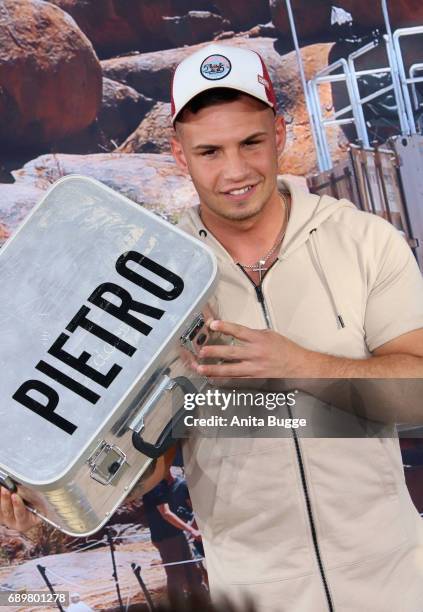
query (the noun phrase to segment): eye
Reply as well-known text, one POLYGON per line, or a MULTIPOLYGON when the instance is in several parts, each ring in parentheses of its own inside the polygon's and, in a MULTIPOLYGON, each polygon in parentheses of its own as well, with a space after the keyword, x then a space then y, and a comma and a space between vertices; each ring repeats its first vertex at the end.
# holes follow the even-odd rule
POLYGON ((210 149, 203 151, 201 154, 201 156, 206 157, 211 157, 215 154, 217 150, 215 149, 210 149))
POLYGON ((248 147, 253 146, 261 144, 262 140, 250 140, 243 143, 248 147))

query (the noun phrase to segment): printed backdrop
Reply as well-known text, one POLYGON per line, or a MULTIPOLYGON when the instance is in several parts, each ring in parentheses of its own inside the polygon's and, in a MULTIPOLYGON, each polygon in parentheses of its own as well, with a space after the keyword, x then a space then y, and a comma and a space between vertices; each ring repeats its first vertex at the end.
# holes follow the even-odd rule
MULTIPOLYGON (((177 169, 170 155, 170 102, 169 85, 173 69, 189 52, 213 40, 256 50, 263 56, 274 82, 279 108, 287 120, 288 139, 280 170, 287 174, 308 175, 316 171, 316 162, 284 0, 110 0, 104 3, 97 0, 0 0, 0 245, 9 237, 46 190, 59 177, 76 172, 96 178, 173 222, 177 220, 181 212, 198 201, 192 183, 177 169)), ((38 566, 42 566, 55 589, 79 593, 80 600, 95 610, 119 610, 119 596, 123 610, 147 600, 131 564, 141 565, 141 576, 154 602, 166 594, 167 576, 157 547, 151 541, 150 522, 160 520, 145 509, 142 498, 123 505, 102 531, 87 539, 70 538, 43 524, 24 536, 0 526, 0 588, 16 590, 46 588, 38 566), (111 541, 114 549, 117 581, 113 576, 111 541)), ((330 0, 292 0, 307 79, 337 58, 371 40, 375 29, 384 27, 378 3, 365 0, 337 0, 335 11, 330 0)), ((423 512, 422 452, 417 440, 403 444, 410 489, 417 505, 423 512)), ((393 28, 423 23, 423 4, 412 0, 389 1, 393 28)), ((197 570, 187 573, 194 584, 207 588, 200 542, 190 541, 184 559, 197 570)), ((328 140, 334 161, 346 158, 348 140, 355 137, 348 127, 331 129, 328 140)), ((328 111, 345 103, 345 95, 339 87, 332 90, 329 85, 322 89, 323 104, 328 111)), ((376 121, 384 111, 383 106, 368 113, 369 124, 378 140, 389 134, 392 126, 376 121)), ((415 41, 407 49, 407 66, 423 56, 423 51, 415 41)), ((175 507, 182 520, 193 521, 188 501, 175 507)), ((372 63, 361 67, 376 67, 385 60, 377 49, 372 63)), ((179 460, 172 473, 183 480, 183 468, 179 460)))

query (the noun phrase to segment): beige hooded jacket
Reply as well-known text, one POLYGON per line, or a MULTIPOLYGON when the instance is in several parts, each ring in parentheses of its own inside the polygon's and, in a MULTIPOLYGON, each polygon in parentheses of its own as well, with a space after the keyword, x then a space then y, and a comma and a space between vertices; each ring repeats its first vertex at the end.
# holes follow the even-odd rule
MULTIPOLYGON (((410 499, 405 482, 397 437, 353 438, 299 437, 292 435, 287 438, 213 439, 194 436, 184 444, 184 458, 190 493, 203 538, 211 590, 215 596, 221 591, 241 601, 245 593, 255 598, 262 612, 423 612, 423 523, 410 499)), ((211 247, 219 260, 220 279, 216 296, 219 318, 255 328, 270 327, 304 347, 338 356, 364 359, 376 348, 403 333, 423 327, 423 282, 414 258, 402 236, 385 220, 357 210, 350 202, 308 194, 281 177, 280 188, 291 191, 292 211, 279 258, 264 277, 261 294, 215 238, 204 227, 196 209, 188 211, 179 226, 211 247)), ((314 400, 310 406, 315 421, 327 406, 314 400)), ((304 406, 313 398, 303 395, 304 406)))

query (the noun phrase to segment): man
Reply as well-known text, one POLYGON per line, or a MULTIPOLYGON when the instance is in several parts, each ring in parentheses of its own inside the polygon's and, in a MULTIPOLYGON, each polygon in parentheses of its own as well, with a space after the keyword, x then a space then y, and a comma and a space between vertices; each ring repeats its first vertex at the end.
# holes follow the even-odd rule
POLYGON ((182 519, 178 514, 178 509, 183 503, 184 507, 188 497, 188 490, 182 479, 173 477, 170 469, 166 478, 150 491, 143 496, 143 504, 151 534, 151 540, 160 553, 162 561, 165 565, 165 570, 167 578, 167 590, 170 597, 174 597, 179 592, 191 593, 197 590, 202 590, 202 574, 196 563, 192 563, 193 558, 186 538, 183 531, 187 531, 198 541, 201 537, 199 531, 191 524, 182 519), (182 564, 185 559, 188 563, 182 564))
MULTIPOLYGON (((189 211, 180 226, 213 249, 219 261, 220 281, 216 296, 220 317, 210 327, 237 338, 236 345, 204 347, 200 356, 226 359, 225 365, 197 365, 197 373, 213 377, 290 378, 423 377, 423 282, 410 250, 396 230, 382 219, 356 210, 350 203, 303 193, 286 179, 277 182, 278 160, 286 141, 283 119, 274 115, 275 97, 266 68, 257 53, 217 44, 191 55, 177 67, 173 81, 174 156, 180 168, 189 173, 200 197, 200 209, 189 211)), ((239 599, 245 593, 256 597, 260 611, 319 612, 327 611, 420 612, 423 608, 423 527, 405 486, 398 441, 393 437, 366 439, 293 438, 289 439, 213 440, 192 437, 184 447, 185 468, 193 505, 203 538, 212 595, 220 591, 239 599)), ((401 406, 376 403, 365 408, 369 417, 386 422, 422 422, 421 402, 412 399, 401 406)), ((315 420, 325 407, 313 403, 315 420)))
MULTIPOLYGON (((186 215, 180 226, 213 249, 219 261, 220 277, 216 298, 220 321, 211 322, 211 327, 236 338, 235 345, 203 348, 202 357, 225 358, 226 364, 195 366, 201 376, 250 378, 423 377, 423 288, 420 274, 408 246, 394 228, 380 218, 357 211, 349 202, 307 194, 288 180, 277 180, 278 161, 285 143, 284 119, 275 115, 275 96, 266 68, 256 52, 214 44, 188 57, 176 70, 172 86, 173 152, 179 167, 190 174, 199 196, 200 206, 186 215)), ((183 444, 186 474, 195 513, 203 537, 212 596, 223 592, 240 602, 245 595, 254 597, 260 610, 267 612, 420 612, 423 608, 423 538, 421 520, 411 502, 405 485, 398 443, 395 437, 364 439, 299 438, 294 434, 291 438, 216 440, 194 437, 183 444)), ((412 399, 401 405, 368 406, 368 417, 387 423, 421 421, 421 404, 412 399)), ((327 408, 323 402, 309 402, 310 394, 301 393, 301 404, 311 407, 316 423, 327 408)), ((13 526, 13 507, 6 493, 3 502, 13 526)))

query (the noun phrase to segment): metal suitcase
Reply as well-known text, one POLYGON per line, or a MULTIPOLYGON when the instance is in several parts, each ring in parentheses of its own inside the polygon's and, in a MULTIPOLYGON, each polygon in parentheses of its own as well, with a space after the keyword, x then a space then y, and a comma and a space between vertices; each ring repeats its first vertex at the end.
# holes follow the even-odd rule
POLYGON ((181 346, 189 349, 208 340, 202 312, 218 281, 215 256, 197 240, 98 182, 82 176, 67 176, 53 186, 15 234, 0 251, 0 282, 2 297, 0 304, 0 484, 18 492, 41 517, 68 534, 80 536, 96 532, 108 519, 158 454, 169 445, 169 430, 177 396, 181 398, 184 391, 195 391, 181 357, 181 346))

